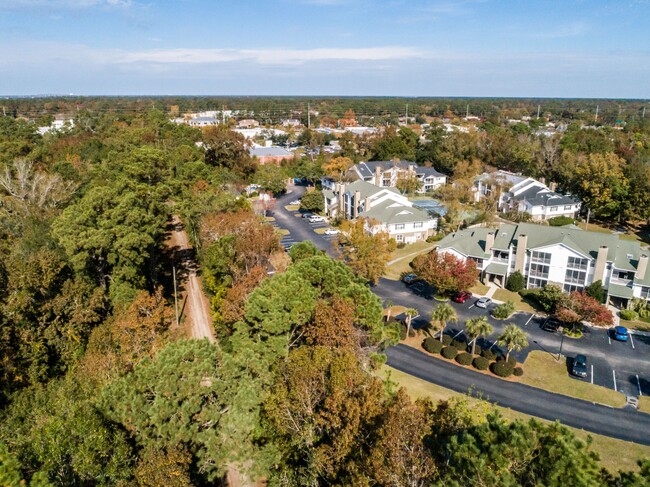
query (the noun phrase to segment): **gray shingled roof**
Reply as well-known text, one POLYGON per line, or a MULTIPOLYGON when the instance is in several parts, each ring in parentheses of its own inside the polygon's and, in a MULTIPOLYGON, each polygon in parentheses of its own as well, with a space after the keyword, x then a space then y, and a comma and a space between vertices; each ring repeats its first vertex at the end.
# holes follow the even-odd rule
POLYGON ((283 148, 275 146, 269 147, 253 147, 249 149, 249 155, 259 157, 274 156, 292 156, 293 153, 283 148))
POLYGON ((400 223, 423 222, 432 220, 432 217, 426 212, 417 208, 401 205, 392 201, 386 201, 372 207, 369 211, 360 212, 359 216, 374 219, 383 223, 390 224, 400 223))

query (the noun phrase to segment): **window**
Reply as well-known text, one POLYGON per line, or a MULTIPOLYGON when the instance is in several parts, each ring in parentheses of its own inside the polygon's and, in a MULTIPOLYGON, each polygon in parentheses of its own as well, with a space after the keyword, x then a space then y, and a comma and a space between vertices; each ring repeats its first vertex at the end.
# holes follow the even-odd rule
POLYGON ((571 205, 565 205, 564 208, 564 210, 571 210, 572 206, 571 208, 571 205))
POLYGON ((395 240, 398 242, 403 242, 404 238, 405 237, 401 234, 399 234, 395 236, 395 240))
POLYGON ((576 291, 582 292, 585 289, 581 286, 569 284, 564 284, 564 292, 569 293, 576 291))
POLYGON ((405 226, 404 224, 395 224, 395 230, 402 230, 406 227, 405 226))
POLYGON ((530 267, 529 275, 532 277, 543 278, 547 279, 549 275, 549 270, 550 266, 541 264, 537 264, 533 263, 530 267))
POLYGON ((535 263, 550 264, 551 260, 551 255, 552 254, 543 252, 533 251, 531 257, 531 261, 535 263))
POLYGON ((567 267, 571 269, 586 270, 588 267, 588 259, 584 258, 576 257, 569 257, 568 260, 567 267))
POLYGON ((391 185, 391 179, 389 178, 384 178, 382 181, 382 186, 385 187, 390 187, 391 185))
POLYGON ((650 287, 644 286, 642 286, 641 289, 641 298, 646 299, 650 299, 650 287))
POLYGON ((530 289, 537 288, 542 288, 546 285, 548 281, 543 279, 530 278, 529 280, 529 284, 528 288, 530 289))
POLYGON ((565 277, 565 282, 572 284, 584 284, 586 277, 586 272, 577 270, 567 269, 565 277))
POLYGON ((413 223, 413 228, 422 228, 423 226, 423 222, 417 222, 413 223))
POLYGON ((551 212, 558 211, 558 207, 556 206, 554 206, 550 208, 550 210, 551 212))

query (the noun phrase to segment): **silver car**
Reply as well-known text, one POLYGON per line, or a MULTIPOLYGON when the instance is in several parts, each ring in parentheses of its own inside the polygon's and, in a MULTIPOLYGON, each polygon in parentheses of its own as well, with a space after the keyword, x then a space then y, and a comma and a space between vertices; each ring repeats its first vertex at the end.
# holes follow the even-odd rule
POLYGON ((481 297, 476 301, 475 306, 481 308, 487 308, 490 303, 491 303, 491 299, 487 297, 481 297))

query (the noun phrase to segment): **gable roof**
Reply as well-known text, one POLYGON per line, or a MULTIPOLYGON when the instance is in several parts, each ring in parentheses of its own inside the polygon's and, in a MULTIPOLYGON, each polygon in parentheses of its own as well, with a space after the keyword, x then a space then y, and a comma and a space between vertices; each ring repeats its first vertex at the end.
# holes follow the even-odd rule
POLYGON ((384 201, 374 206, 369 210, 361 212, 359 216, 376 220, 383 223, 388 224, 402 223, 421 222, 432 220, 434 218, 424 211, 414 207, 403 205, 393 201, 384 201))
POLYGON ((249 150, 249 155, 259 157, 278 156, 293 156, 293 153, 283 148, 275 146, 271 146, 269 147, 251 147, 249 150))
POLYGON ((353 196, 356 191, 359 191, 362 199, 368 198, 368 197, 372 198, 381 193, 393 193, 397 195, 402 196, 400 192, 396 188, 386 187, 379 187, 375 185, 365 181, 361 180, 356 181, 345 186, 345 194, 350 194, 348 195, 353 196))
POLYGON ((371 161, 356 163, 352 168, 364 179, 372 177, 375 175, 376 168, 380 168, 382 172, 389 170, 396 167, 402 170, 407 171, 409 167, 413 167, 415 171, 416 175, 424 177, 446 177, 431 167, 418 166, 414 161, 399 160, 401 161, 371 161))

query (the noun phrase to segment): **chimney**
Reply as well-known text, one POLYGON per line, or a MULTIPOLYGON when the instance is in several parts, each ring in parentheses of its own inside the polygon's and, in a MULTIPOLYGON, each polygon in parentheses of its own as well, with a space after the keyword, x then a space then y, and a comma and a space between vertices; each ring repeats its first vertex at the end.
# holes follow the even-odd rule
POLYGON ((358 214, 358 210, 361 200, 361 196, 360 191, 356 191, 354 194, 353 205, 352 214, 352 218, 357 218, 358 214))
POLYGON ((515 270, 525 274, 524 268, 525 262, 526 251, 527 243, 527 235, 520 234, 518 237, 515 258, 515 270))
POLYGON ((489 254, 493 253, 492 252, 492 249, 494 245, 495 237, 495 233, 493 232, 489 232, 486 237, 485 248, 485 252, 489 254))
POLYGON ((381 172, 381 168, 378 164, 375 168, 375 185, 381 187, 381 178, 382 180, 381 172))
POLYGON ((338 209, 338 215, 343 218, 344 218, 348 217, 345 214, 345 187, 346 185, 341 183, 339 188, 338 199, 339 208, 338 209))
POLYGON ((648 255, 642 254, 639 258, 638 264, 637 266, 636 279, 640 280, 645 279, 648 263, 648 255))
POLYGON ((555 182, 551 182, 549 185, 549 189, 553 192, 555 192, 557 188, 557 183, 555 182))
POLYGON ((598 250, 595 266, 593 281, 603 280, 607 261, 608 250, 608 246, 601 246, 598 250))
POLYGON ((368 197, 366 197, 364 201, 364 211, 368 211, 370 208, 370 198, 368 197))

